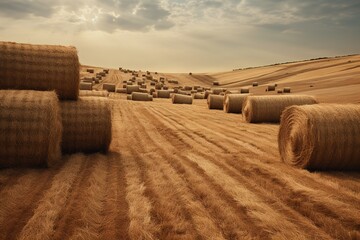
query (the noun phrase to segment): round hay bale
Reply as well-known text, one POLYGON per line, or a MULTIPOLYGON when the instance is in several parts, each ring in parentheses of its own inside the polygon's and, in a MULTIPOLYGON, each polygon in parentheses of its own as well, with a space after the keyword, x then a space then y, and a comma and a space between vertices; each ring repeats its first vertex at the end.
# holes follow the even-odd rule
POLYGON ((109 92, 107 91, 94 91, 84 90, 80 90, 79 92, 79 96, 82 97, 107 97, 109 96, 109 92))
POLYGON ((224 96, 212 94, 210 94, 207 99, 208 108, 211 109, 216 109, 223 110, 224 100, 224 96))
POLYGON ((116 85, 114 84, 108 83, 104 83, 103 86, 103 90, 106 90, 110 92, 115 92, 116 88, 116 85))
POLYGON ((157 92, 153 92, 152 94, 153 98, 157 98, 158 97, 157 92))
POLYGON ((192 90, 190 91, 192 95, 193 94, 197 93, 197 90, 192 90))
POLYGON ((116 91, 116 93, 126 94, 127 93, 127 89, 125 88, 117 88, 116 91))
POLYGON ((284 87, 283 89, 283 93, 290 93, 291 92, 291 88, 289 87, 284 87))
POLYGON ((139 92, 140 88, 138 85, 129 85, 126 87, 127 93, 128 94, 132 94, 134 92, 139 92))
POLYGON ((194 91, 195 90, 197 90, 201 87, 197 85, 195 86, 193 86, 194 91))
POLYGON ((154 82, 150 82, 151 87, 152 86, 155 86, 157 84, 154 82))
POLYGON ((131 95, 127 95, 127 100, 132 100, 132 96, 131 95))
POLYGON ((350 104, 317 104, 319 105, 292 106, 285 109, 281 117, 281 122, 278 137, 278 145, 282 161, 295 167, 304 168, 311 170, 360 170, 360 127, 360 105, 350 104))
POLYGON ((173 85, 174 84, 178 84, 178 80, 172 80, 173 85))
POLYGON ((196 89, 198 93, 199 92, 204 92, 204 88, 200 88, 202 87, 196 89))
POLYGON ((64 101, 60 102, 62 119, 63 128, 62 149, 64 153, 68 153, 83 152, 87 153, 94 152, 106 152, 108 151, 112 136, 111 102, 107 98, 93 97, 87 97, 85 98, 79 98, 78 101, 64 101))
POLYGON ((90 73, 94 73, 94 69, 90 68, 86 69, 86 71, 90 73))
POLYGON ((0 89, 36 90, 46 91, 55 90, 59 98, 63 100, 67 99, 74 100, 78 99, 80 78, 80 66, 77 51, 75 47, 70 47, 46 45, 40 45, 24 44, 9 42, 0 42, 0 89))
POLYGON ((60 146, 61 140, 62 127, 59 103, 58 98, 55 92, 43 91, 0 90, 0 167, 24 167, 45 165, 49 166, 53 166, 61 160, 61 150, 60 146))
POLYGON ((319 102, 315 98, 311 96, 301 95, 288 95, 286 96, 247 96, 245 100, 244 100, 242 112, 245 120, 250 123, 269 122, 274 122, 276 123, 280 121, 280 117, 283 110, 287 107, 294 105, 298 105, 315 104, 319 102))
POLYGON ((149 92, 151 96, 154 92, 155 92, 157 91, 153 88, 151 88, 149 92))
POLYGON ((127 84, 125 85, 131 85, 129 86, 133 85, 132 81, 127 81, 127 84))
POLYGON ((258 82, 253 82, 252 85, 253 87, 257 87, 258 86, 258 82))
POLYGON ((127 84, 123 84, 122 87, 125 88, 127 87, 127 84))
POLYGON ((241 88, 240 91, 241 94, 248 93, 249 93, 249 88, 241 88))
POLYGON ((180 90, 178 90, 178 94, 185 95, 189 95, 190 97, 191 93, 186 91, 180 90))
POLYGON ((92 83, 95 79, 92 77, 83 77, 85 78, 81 81, 85 82, 89 82, 92 83))
POLYGON ((268 85, 266 90, 269 91, 275 91, 276 86, 274 85, 268 85))
POLYGON ((278 90, 277 92, 278 94, 282 94, 284 92, 282 90, 278 90))
POLYGON ((190 86, 184 86, 183 90, 187 91, 191 91, 193 88, 190 86))
POLYGON ((193 98, 194 96, 194 99, 205 99, 205 94, 199 93, 195 93, 197 94, 194 94, 193 98))
POLYGON ((161 90, 163 86, 163 84, 161 83, 157 83, 155 86, 156 91, 157 90, 161 90))
POLYGON ((134 91, 131 95, 133 101, 151 101, 153 100, 152 96, 146 93, 135 92, 134 91))
POLYGON ((147 85, 145 84, 141 84, 141 88, 146 89, 147 87, 147 85))
POLYGON ((169 88, 169 87, 164 85, 163 88, 163 90, 168 90, 169 88))
POLYGON ((216 95, 221 94, 219 93, 226 91, 222 88, 216 88, 212 89, 212 92, 211 93, 216 95))
POLYGON ((95 84, 99 84, 100 82, 100 80, 99 79, 95 79, 94 82, 95 84))
POLYGON ((214 81, 213 84, 215 86, 217 86, 221 84, 217 81, 214 81))
POLYGON ((141 93, 145 93, 149 94, 149 91, 147 89, 139 88, 139 92, 141 93))
POLYGON ((170 91, 168 90, 158 90, 157 93, 158 98, 170 98, 170 91))
POLYGON ((173 89, 174 93, 178 93, 179 89, 177 88, 175 88, 173 89))
POLYGON ((224 111, 227 113, 241 113, 242 111, 243 102, 248 95, 242 94, 227 94, 224 99, 224 111))
POLYGON ((172 103, 175 104, 192 104, 193 100, 192 96, 190 96, 179 94, 173 94, 172 99, 172 103))
POLYGON ((206 90, 204 94, 204 97, 206 100, 211 93, 211 91, 210 90, 206 90))
POLYGON ((122 82, 126 84, 127 82, 127 80, 123 80, 122 82))
POLYGON ((79 86, 79 90, 92 90, 92 83, 86 82, 80 82, 79 86))

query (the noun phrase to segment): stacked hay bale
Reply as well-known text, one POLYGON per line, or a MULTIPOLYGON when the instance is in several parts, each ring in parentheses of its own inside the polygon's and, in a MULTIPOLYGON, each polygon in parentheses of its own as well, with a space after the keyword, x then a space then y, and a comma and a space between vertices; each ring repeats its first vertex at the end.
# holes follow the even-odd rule
POLYGON ((278 145, 282 161, 296 167, 312 170, 360 170, 360 127, 360 106, 353 104, 319 104, 317 105, 292 106, 285 109, 282 114, 278 138, 278 145))
POLYGON ((279 122, 282 111, 287 107, 294 105, 300 105, 315 104, 319 102, 315 98, 311 96, 301 95, 288 95, 286 96, 247 96, 244 101, 242 110, 243 116, 246 121, 251 123, 268 122, 279 122))
POLYGON ((224 100, 224 96, 220 95, 210 94, 207 99, 208 108, 210 109, 214 109, 223 110, 224 100))
POLYGON ((80 66, 76 49, 73 47, 21 44, 9 42, 0 42, 0 89, 7 89, 0 91, 0 140, 1 146, 7 146, 0 149, 0 166, 29 166, 46 165, 51 166, 61 159, 61 149, 64 153, 82 151, 107 151, 111 138, 111 117, 110 106, 106 98, 93 97, 79 98, 80 66), (99 125, 103 125, 107 123, 107 129, 97 130, 99 125), (89 134, 93 134, 93 138, 88 138, 89 134), (93 142, 96 134, 97 141, 93 142), (106 140, 109 144, 102 144, 106 140))

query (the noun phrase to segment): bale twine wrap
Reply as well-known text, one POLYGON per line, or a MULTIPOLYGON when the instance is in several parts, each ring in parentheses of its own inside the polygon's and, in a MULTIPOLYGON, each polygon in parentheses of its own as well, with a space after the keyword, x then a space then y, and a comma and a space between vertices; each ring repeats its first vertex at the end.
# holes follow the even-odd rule
POLYGON ((360 105, 350 104, 317 104, 319 105, 292 106, 285 109, 281 117, 281 122, 278 137, 278 142, 280 154, 283 161, 288 164, 301 168, 305 168, 311 170, 360 170, 360 105))
POLYGON ((192 96, 185 95, 179 94, 173 94, 172 99, 172 103, 175 104, 192 104, 193 100, 192 96))
POLYGON ((92 83, 86 82, 80 82, 79 86, 79 90, 92 90, 92 83))
POLYGON ((197 94, 194 94, 193 98, 194 96, 194 99, 205 99, 205 94, 199 93, 195 93, 197 94))
POLYGON ((79 95, 81 97, 107 97, 109 96, 109 92, 107 91, 96 91, 84 90, 80 90, 79 95))
POLYGON ((132 100, 135 101, 153 101, 153 96, 148 94, 148 93, 133 92, 131 95, 132 100))
POLYGON ((160 98, 170 98, 170 91, 168 90, 158 90, 157 93, 157 97, 160 98))
POLYGON ((224 100, 224 111, 227 113, 241 113, 242 111, 243 102, 248 95, 246 94, 226 94, 224 100))
POLYGON ((223 110, 224 100, 224 96, 218 95, 210 94, 207 99, 208 108, 211 109, 216 109, 223 110))
POLYGON ((103 86, 103 90, 106 90, 110 92, 115 92, 116 88, 116 85, 114 84, 108 83, 104 83, 103 86))
POLYGON ((80 65, 76 48, 74 47, 23 44, 10 42, 0 42, 0 89, 38 90, 44 91, 55 90, 60 99, 76 100, 78 98, 80 77, 80 65))
POLYGON ((283 96, 247 96, 245 100, 244 100, 242 112, 245 120, 250 123, 269 122, 274 122, 276 123, 280 121, 280 117, 283 110, 287 107, 294 105, 298 105, 315 104, 319 102, 312 96, 300 95, 285 95, 283 96))
POLYGON ((62 131, 62 127, 59 103, 58 98, 55 92, 10 90, 0 90, 0 167, 23 167, 45 165, 50 166, 54 165, 61 160, 61 150, 60 146, 62 131))
POLYGON ((127 93, 128 94, 132 94, 134 92, 139 92, 140 88, 138 85, 129 85, 126 87, 127 93))
POLYGON ((99 97, 88 97, 84 98, 82 97, 75 101, 64 101, 60 102, 63 127, 62 149, 64 153, 68 153, 83 152, 87 153, 94 152, 106 152, 108 151, 112 136, 112 126, 111 103, 108 99, 99 97))

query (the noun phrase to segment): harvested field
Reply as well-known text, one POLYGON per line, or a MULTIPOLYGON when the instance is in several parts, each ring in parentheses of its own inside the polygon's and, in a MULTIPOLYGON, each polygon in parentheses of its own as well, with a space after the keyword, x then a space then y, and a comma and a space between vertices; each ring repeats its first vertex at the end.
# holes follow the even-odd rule
MULTIPOLYGON (((112 140, 108 155, 96 154, 87 155, 79 154, 63 156, 63 166, 46 169, 0 169, 0 239, 71 239, 75 238, 90 239, 360 239, 360 172, 311 172, 293 167, 282 162, 277 143, 279 124, 247 124, 240 114, 228 114, 223 111, 210 111, 205 100, 194 101, 192 105, 184 104, 172 104, 170 99, 157 98, 150 102, 127 101, 125 94, 111 93, 109 97, 113 103, 113 121, 112 140)), ((306 86, 310 81, 307 77, 295 84, 287 84, 293 92, 315 96, 323 102, 336 102, 339 95, 343 96, 339 102, 360 103, 360 96, 349 89, 355 88, 359 93, 360 83, 354 80, 348 84, 348 79, 358 79, 360 69, 343 71, 343 88, 338 86, 339 81, 334 81, 334 86, 326 78, 316 89, 308 90, 306 86)), ((252 77, 244 82, 231 83, 226 78, 213 76, 223 85, 232 85, 242 87, 257 81, 262 94, 269 83, 261 78, 252 77)), ((111 69, 104 82, 117 84, 130 75, 111 69)), ((194 74, 170 75, 184 85, 200 75, 194 74), (182 82, 182 76, 187 80, 182 82)), ((304 72, 313 65, 302 65, 295 69, 304 72)), ((354 56, 352 62, 360 61, 360 56, 354 56)), ((312 79, 321 79, 320 75, 310 75, 312 79)), ((337 74, 332 71, 323 75, 337 74)), ((103 88, 101 83, 94 88, 103 88)), ((335 66, 339 59, 333 59, 335 66)), ((258 72, 265 70, 259 67, 258 72)), ((255 70, 250 68, 251 75, 255 70)), ((267 66, 266 72, 271 72, 267 66)))

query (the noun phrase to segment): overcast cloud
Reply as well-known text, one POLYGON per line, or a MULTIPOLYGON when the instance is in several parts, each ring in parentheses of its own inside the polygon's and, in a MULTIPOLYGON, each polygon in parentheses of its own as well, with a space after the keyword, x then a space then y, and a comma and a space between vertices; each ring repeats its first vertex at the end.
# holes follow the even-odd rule
POLYGON ((44 42, 75 45, 81 50, 80 55, 81 62, 101 65, 100 61, 116 66, 122 55, 112 57, 113 63, 103 57, 96 51, 92 50, 92 54, 82 54, 90 50, 84 46, 96 46, 112 53, 119 51, 124 52, 126 47, 104 43, 120 42, 128 47, 133 46, 131 56, 124 56, 130 65, 156 67, 167 69, 182 70, 191 66, 198 66, 199 70, 207 69, 214 70, 292 60, 325 55, 359 53, 360 21, 360 2, 347 0, 286 0, 239 0, 100 0, 0 0, 0 39, 27 42, 44 42), (176 56, 171 63, 162 63, 146 57, 136 50, 143 48, 147 54, 161 58, 176 56), (190 51, 198 55, 189 60, 189 54, 183 54, 190 51), (95 41, 102 38, 102 42, 95 41))

